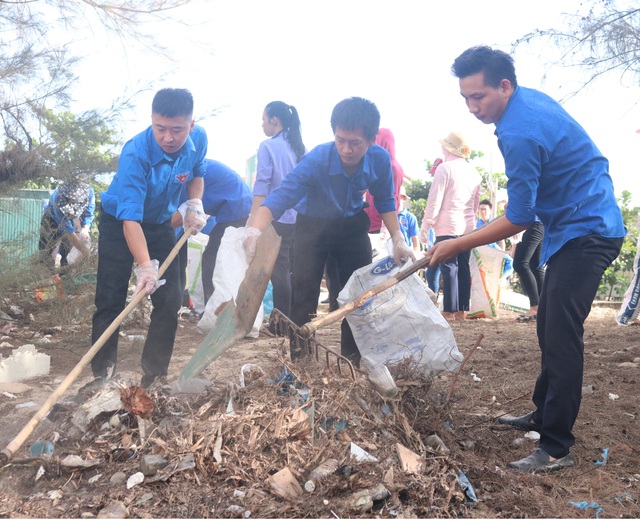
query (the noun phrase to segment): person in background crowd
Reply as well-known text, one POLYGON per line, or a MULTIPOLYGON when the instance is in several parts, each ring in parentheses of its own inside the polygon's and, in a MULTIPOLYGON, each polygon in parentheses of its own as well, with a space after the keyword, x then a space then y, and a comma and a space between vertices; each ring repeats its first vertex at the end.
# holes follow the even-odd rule
MULTIPOLYGON (((300 161, 306 151, 302 138, 300 118, 295 107, 281 101, 271 101, 265 108, 262 115, 262 128, 268 139, 260 144, 257 154, 257 169, 256 178, 253 188, 253 200, 251 214, 255 213, 268 195, 278 187, 300 161)), ((291 207, 285 211, 273 224, 275 230, 282 240, 278 256, 271 277, 274 307, 287 316, 291 314, 291 253, 296 220, 296 211, 291 207)))
POLYGON ((77 248, 84 258, 90 254, 88 247, 90 229, 93 222, 95 209, 95 193, 93 188, 87 183, 79 179, 68 179, 58 186, 51 196, 42 216, 40 228, 39 248, 42 261, 52 272, 55 267, 55 260, 54 255, 57 248, 61 257, 60 266, 67 266, 67 256, 73 247, 77 248))
POLYGON ((619 254, 626 232, 608 169, 608 162, 585 131, 560 104, 544 93, 518 85, 513 58, 502 51, 485 46, 468 48, 454 60, 452 71, 459 80, 460 93, 472 114, 485 124, 494 124, 499 147, 505 160, 509 203, 504 214, 471 233, 434 245, 430 264, 442 262, 474 247, 504 239, 528 228, 538 216, 544 227, 541 264, 548 264, 538 308, 537 333, 541 354, 541 367, 533 393, 534 410, 520 417, 500 417, 498 422, 523 430, 540 432, 539 447, 525 458, 509 463, 509 467, 525 472, 550 472, 576 465, 569 450, 575 441, 572 430, 579 411, 582 391, 584 356, 584 325, 605 270, 619 254))
POLYGON ((544 227, 541 221, 536 216, 534 222, 523 232, 521 241, 515 245, 515 252, 513 256, 513 264, 514 270, 518 275, 523 290, 529 299, 530 307, 526 313, 516 319, 520 322, 536 321, 539 302, 544 282, 545 271, 545 267, 540 264, 542 253, 542 246, 544 235, 544 227))
MULTIPOLYGON (((435 244, 455 238, 474 229, 480 196, 481 178, 477 170, 467 162, 471 152, 462 135, 458 132, 451 132, 448 136, 440 141, 445 160, 437 166, 429 193, 421 228, 421 243, 427 243, 430 229, 435 227, 436 239, 435 244)), ((471 281, 469 261, 470 250, 459 252, 455 259, 449 259, 441 264, 443 288, 443 309, 442 314, 448 321, 465 320, 470 305, 471 281)))

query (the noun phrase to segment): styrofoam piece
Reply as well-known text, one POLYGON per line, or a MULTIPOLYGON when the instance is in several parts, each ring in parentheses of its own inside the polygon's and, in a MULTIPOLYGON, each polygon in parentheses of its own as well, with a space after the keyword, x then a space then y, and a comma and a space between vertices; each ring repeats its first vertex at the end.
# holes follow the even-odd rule
POLYGON ((379 460, 373 456, 353 442, 351 442, 350 449, 351 454, 357 461, 366 462, 376 462, 379 460))
POLYGON ((12 351, 12 353, 9 357, 5 358, 0 357, 0 383, 18 382, 30 378, 37 376, 46 375, 50 373, 50 356, 38 352, 33 344, 26 344, 12 351))

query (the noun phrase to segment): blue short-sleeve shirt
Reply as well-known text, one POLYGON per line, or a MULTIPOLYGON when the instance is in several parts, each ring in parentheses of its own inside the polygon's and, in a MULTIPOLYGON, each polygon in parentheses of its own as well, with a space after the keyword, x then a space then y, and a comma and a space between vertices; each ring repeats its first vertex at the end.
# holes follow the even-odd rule
POLYGON ((495 125, 498 144, 505 161, 509 202, 506 211, 507 218, 516 225, 530 225, 537 215, 545 227, 541 263, 543 264, 568 241, 581 236, 593 234, 608 238, 621 238, 626 234, 620 209, 616 201, 612 180, 608 170, 609 164, 583 128, 554 100, 542 92, 518 86, 511 97, 501 118, 495 125))
POLYGON ((156 141, 151 126, 133 138, 124 145, 118 164, 118 169, 108 189, 101 194, 103 210, 119 219, 160 224, 169 220, 178 207, 181 189, 184 185, 195 177, 203 177, 205 169, 205 158, 207 151, 207 136, 203 128, 196 125, 175 158, 167 155, 156 141))
POLYGON ((262 204, 270 209, 276 221, 288 208, 295 208, 297 212, 307 216, 332 219, 339 219, 352 216, 362 210, 364 202, 364 192, 368 189, 374 197, 376 208, 380 214, 396 210, 390 155, 386 150, 375 144, 368 149, 358 169, 353 176, 349 176, 342 167, 335 141, 319 145, 306 154, 290 174, 284 179, 279 187, 269 194, 262 204))

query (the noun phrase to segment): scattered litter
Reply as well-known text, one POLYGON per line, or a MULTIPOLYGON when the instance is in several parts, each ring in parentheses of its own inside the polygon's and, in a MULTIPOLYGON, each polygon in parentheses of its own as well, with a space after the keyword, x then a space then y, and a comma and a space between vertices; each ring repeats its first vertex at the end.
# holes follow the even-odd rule
POLYGON ((392 398, 398 395, 399 390, 386 365, 382 364, 374 366, 368 366, 368 372, 367 377, 375 389, 379 392, 381 396, 388 398, 392 398))
POLYGON ((525 439, 526 438, 532 440, 539 440, 540 438, 540 433, 536 431, 528 431, 527 433, 523 435, 525 439))
POLYGON ((97 394, 77 408, 70 421, 83 432, 86 432, 93 419, 104 412, 113 412, 122 408, 122 403, 119 391, 115 386, 108 385, 107 387, 101 389, 97 394))
POLYGON ((590 502, 585 501, 577 502, 569 501, 568 503, 582 510, 592 509, 596 510, 596 519, 599 519, 599 515, 603 512, 603 508, 597 503, 592 501, 590 502))
POLYGON ((15 349, 9 357, 5 358, 0 357, 0 382, 6 383, 11 382, 16 382, 37 376, 47 375, 50 371, 50 356, 37 352, 36 347, 32 344, 27 344, 15 349))
POLYGON ((477 502, 478 500, 473 487, 465 474, 461 470, 457 470, 457 479, 466 496, 472 501, 477 502))
POLYGON ((437 453, 444 454, 448 454, 450 451, 440 437, 435 434, 426 437, 425 444, 432 449, 437 453))
POLYGON ((5 342, 0 343, 0 348, 13 348, 13 345, 8 342, 4 341, 5 342))
POLYGON ((30 447, 28 453, 30 457, 39 457, 46 456, 51 457, 54 453, 54 446, 52 442, 43 440, 38 440, 30 447))
POLYGON ((153 499, 153 493, 145 493, 136 503, 137 505, 141 505, 153 499))
POLYGON ((9 392, 4 391, 6 392, 1 393, 6 397, 11 399, 15 399, 17 398, 16 395, 13 394, 9 392))
POLYGON ((168 464, 168 460, 162 455, 153 454, 151 455, 146 455, 140 459, 140 471, 146 476, 151 476, 156 474, 160 469, 165 468, 168 464))
POLYGON ((414 452, 399 443, 395 443, 396 451, 403 471, 410 474, 419 474, 420 470, 422 466, 422 460, 420 456, 414 452))
POLYGON ((108 519, 126 519, 130 517, 130 513, 124 503, 116 500, 109 503, 102 509, 98 512, 97 518, 108 519))
POLYGON ((142 483, 143 482, 145 478, 143 473, 142 472, 138 472, 128 477, 126 485, 128 490, 129 489, 130 489, 137 485, 142 483))
POLYGON ((145 335, 139 334, 131 334, 127 336, 128 340, 132 342, 144 342, 145 340, 145 335))
POLYGON ((378 459, 373 456, 360 447, 356 443, 351 442, 350 447, 350 452, 353 457, 358 461, 363 462, 378 462, 378 459))
POLYGON ((35 481, 38 481, 41 477, 45 475, 45 470, 43 466, 40 466, 36 474, 35 481))
POLYGON ((46 337, 43 337, 38 340, 37 341, 38 344, 48 344, 52 343, 51 339, 45 336, 46 337))
POLYGON ((90 478, 89 477, 88 483, 91 484, 96 482, 101 478, 102 474, 103 473, 100 473, 96 475, 90 478))
POLYGON ((472 372, 470 375, 472 377, 473 381, 477 382, 481 382, 482 380, 481 378, 476 375, 476 374, 472 372))
POLYGON ((48 497, 53 500, 61 499, 63 496, 62 492, 59 490, 53 490, 48 492, 48 497))
POLYGON ((243 388, 245 387, 245 380, 250 381, 248 382, 255 380, 260 377, 265 375, 263 370, 259 365, 249 363, 245 364, 241 367, 239 380, 240 382, 240 387, 243 388))
POLYGON ((595 462, 595 466, 605 465, 607 462, 608 458, 609 448, 604 448, 602 453, 601 456, 601 460, 595 462))
POLYGON ((618 399, 619 397, 619 395, 613 393, 609 393, 609 399, 614 401, 618 399))
POLYGON ((300 496, 303 492, 302 488, 288 467, 284 467, 284 468, 272 475, 266 480, 273 493, 287 500, 293 500, 300 496))
POLYGON ((60 461, 60 464, 65 467, 69 467, 76 468, 76 467, 83 468, 89 468, 100 464, 100 459, 93 459, 83 460, 80 456, 74 455, 69 455, 60 461))
POLYGON ((20 404, 15 405, 15 409, 29 408, 34 407, 38 405, 36 402, 30 401, 29 402, 25 402, 20 404))
POLYGON ((618 363, 618 367, 625 368, 636 368, 638 367, 638 363, 632 362, 623 362, 619 364, 618 363))
POLYGON ((587 385, 582 387, 582 393, 583 395, 588 394, 593 394, 596 390, 596 386, 594 385, 587 385))

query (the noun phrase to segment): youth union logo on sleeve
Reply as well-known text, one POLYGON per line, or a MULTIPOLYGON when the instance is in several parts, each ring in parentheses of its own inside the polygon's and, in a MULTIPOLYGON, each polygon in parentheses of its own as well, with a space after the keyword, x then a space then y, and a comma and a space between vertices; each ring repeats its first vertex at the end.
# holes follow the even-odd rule
POLYGON ((397 266, 393 258, 389 256, 381 260, 374 265, 370 271, 371 275, 382 275, 387 273, 393 269, 397 266))
POLYGON ((184 183, 188 178, 190 174, 190 172, 186 172, 184 173, 178 174, 175 176, 177 180, 181 183, 184 183))

